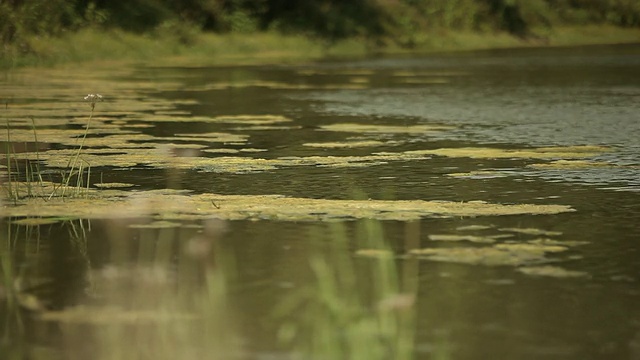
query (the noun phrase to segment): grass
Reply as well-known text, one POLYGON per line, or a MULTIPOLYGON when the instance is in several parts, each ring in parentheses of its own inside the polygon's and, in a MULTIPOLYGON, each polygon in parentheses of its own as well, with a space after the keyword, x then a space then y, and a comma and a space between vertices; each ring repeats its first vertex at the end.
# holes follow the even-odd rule
POLYGON ((37 129, 34 118, 32 118, 32 126, 36 156, 35 164, 25 159, 24 172, 24 181, 19 181, 22 177, 19 164, 14 154, 14 144, 11 139, 10 119, 6 119, 7 140, 5 146, 6 178, 0 186, 5 198, 16 204, 19 199, 26 197, 37 197, 49 200, 54 196, 65 197, 76 197, 81 195, 84 189, 89 187, 91 171, 91 165, 82 159, 81 155, 93 116, 96 103, 103 100, 100 94, 90 94, 84 99, 90 102, 91 110, 83 135, 80 139, 80 143, 74 155, 70 157, 66 167, 61 174, 61 182, 53 187, 49 193, 45 193, 44 182, 40 165, 37 129), (70 183, 75 175, 75 184, 70 183), (83 175, 86 171, 86 181, 83 175), (36 186, 41 190, 36 192, 36 186), (66 192, 71 189, 71 193, 66 192))
POLYGON ((623 28, 605 25, 590 26, 543 28, 532 30, 536 36, 529 39, 521 39, 504 32, 479 32, 442 30, 413 34, 410 48, 397 46, 390 38, 385 47, 372 47, 370 42, 359 38, 352 38, 330 43, 325 41, 299 35, 285 35, 273 32, 219 34, 195 32, 190 33, 186 39, 168 32, 142 35, 115 30, 101 30, 90 28, 58 37, 34 36, 26 39, 31 52, 23 53, 17 44, 6 46, 0 61, 0 68, 31 66, 46 66, 84 62, 143 62, 154 65, 168 65, 178 63, 185 65, 223 65, 283 63, 296 63, 327 58, 346 58, 361 57, 377 53, 392 54, 405 53, 421 53, 498 48, 625 43, 640 42, 640 28, 623 28))
POLYGON ((311 255, 309 262, 315 280, 286 298, 276 310, 276 316, 288 318, 279 329, 279 339, 288 347, 306 359, 412 359, 414 355, 415 315, 415 289, 407 273, 402 274, 386 242, 382 224, 375 220, 362 220, 357 223, 356 241, 367 253, 376 255, 366 258, 355 258, 349 250, 349 236, 345 223, 329 223, 324 231, 311 234, 310 238, 317 240, 326 235, 333 245, 329 252, 320 250, 311 255))

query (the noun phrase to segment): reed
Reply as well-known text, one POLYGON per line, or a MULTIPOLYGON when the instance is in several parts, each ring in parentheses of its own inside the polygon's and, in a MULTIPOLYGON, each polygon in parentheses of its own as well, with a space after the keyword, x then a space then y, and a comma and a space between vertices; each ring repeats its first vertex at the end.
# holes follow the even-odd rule
POLYGON ((309 259, 314 282, 288 298, 277 308, 275 314, 286 319, 279 330, 279 340, 304 358, 315 359, 413 359, 414 350, 414 294, 404 292, 400 285, 399 272, 391 251, 385 243, 382 225, 373 219, 360 222, 360 245, 380 255, 368 258, 354 258, 349 251, 347 230, 344 223, 330 224, 329 237, 334 245, 337 240, 341 246, 333 247, 328 254, 320 250, 309 259), (296 314, 295 318, 291 318, 290 314, 296 314))
POLYGON ((90 103, 91 109, 90 113, 81 142, 74 156, 72 156, 67 164, 65 174, 63 177, 62 197, 64 197, 69 186, 71 179, 74 175, 77 175, 75 187, 74 186, 75 191, 74 195, 79 195, 82 188, 84 188, 82 175, 84 167, 84 163, 86 163, 88 169, 87 173, 88 173, 86 182, 88 188, 90 173, 90 164, 85 161, 80 161, 80 156, 90 129, 91 123, 94 113, 96 103, 104 100, 101 94, 89 94, 83 98, 90 103))
MULTIPOLYGON (((31 129, 33 133, 36 161, 24 160, 24 173, 21 172, 21 167, 15 154, 14 144, 12 140, 12 131, 9 119, 6 119, 6 126, 7 140, 5 146, 4 162, 6 163, 6 178, 0 186, 5 199, 11 200, 15 206, 19 200, 25 198, 41 198, 47 200, 57 197, 76 197, 86 193, 90 186, 91 164, 82 159, 81 155, 85 145, 86 139, 91 128, 91 122, 94 116, 95 106, 97 102, 103 101, 103 97, 99 94, 89 94, 84 99, 90 103, 91 111, 78 147, 69 159, 65 168, 61 173, 61 181, 54 185, 52 190, 47 190, 43 176, 43 171, 40 165, 39 142, 35 119, 31 118, 31 129)), ((5 104, 6 109, 9 104, 5 104)))

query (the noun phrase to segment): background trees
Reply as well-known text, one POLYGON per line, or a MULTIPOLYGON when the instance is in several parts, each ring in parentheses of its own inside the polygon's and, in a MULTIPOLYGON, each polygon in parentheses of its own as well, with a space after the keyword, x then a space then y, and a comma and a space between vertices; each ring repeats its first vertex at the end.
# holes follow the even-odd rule
POLYGON ((502 30, 523 37, 529 36, 534 28, 566 25, 607 24, 626 27, 640 27, 640 1, 634 0, 348 0, 182 0, 136 0, 120 1, 98 0, 0 0, 0 39, 3 43, 18 42, 25 35, 54 35, 87 27, 115 28, 142 33, 164 28, 173 31, 182 31, 186 28, 198 31, 234 32, 276 31, 302 34, 332 40, 349 37, 360 36, 382 41, 395 41, 410 47, 413 34, 439 29, 450 29, 476 31, 502 30))

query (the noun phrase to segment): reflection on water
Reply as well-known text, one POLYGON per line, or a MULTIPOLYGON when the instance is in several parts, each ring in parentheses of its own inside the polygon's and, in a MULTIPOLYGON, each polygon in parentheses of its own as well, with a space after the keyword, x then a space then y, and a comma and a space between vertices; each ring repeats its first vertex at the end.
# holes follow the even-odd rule
MULTIPOLYGON (((539 359, 640 358, 640 294, 638 176, 640 149, 638 145, 639 46, 543 50, 513 50, 279 67, 78 69, 75 78, 60 70, 14 72, 1 80, 2 97, 10 99, 0 118, 10 125, 2 135, 2 220, 0 230, 0 353, 9 359, 280 358, 478 359, 495 358, 539 359), (194 191, 205 203, 161 204, 128 218, 122 213, 89 220, 61 216, 10 217, 20 203, 40 201, 42 209, 79 203, 85 199, 27 199, 57 182, 85 131, 89 109, 80 98, 96 90, 106 98, 96 106, 83 151, 85 197, 100 192, 124 199, 113 187, 121 186, 136 199, 155 189, 185 197, 179 189, 194 191), (460 204, 565 205, 577 211, 550 215, 466 216, 426 211, 401 222, 391 206, 376 210, 378 219, 328 216, 326 209, 304 209, 312 217, 301 218, 293 206, 264 215, 251 207, 262 203, 233 203, 242 220, 220 220, 214 215, 224 204, 214 195, 280 195, 305 199, 362 200, 370 208, 394 200, 453 201, 460 204), (588 145, 593 152, 574 153, 533 147, 588 145), (182 205, 181 218, 165 218, 174 205, 182 205), (278 213, 297 215, 278 219, 278 213)), ((94 201, 103 215, 117 208, 105 197, 94 201)))

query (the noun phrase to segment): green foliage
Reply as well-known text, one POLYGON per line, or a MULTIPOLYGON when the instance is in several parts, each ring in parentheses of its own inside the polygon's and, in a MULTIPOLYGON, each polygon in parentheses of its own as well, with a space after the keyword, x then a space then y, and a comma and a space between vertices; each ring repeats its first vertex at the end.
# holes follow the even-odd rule
POLYGON ((243 10, 236 10, 232 12, 224 15, 223 14, 222 18, 225 28, 229 31, 239 33, 249 33, 254 32, 258 30, 258 24, 257 19, 253 17, 247 12, 243 10))
POLYGON ((97 0, 5 0, 0 2, 0 62, 7 63, 6 59, 37 53, 33 38, 58 36, 84 28, 141 33, 162 39, 170 37, 185 45, 193 44, 198 33, 205 31, 240 33, 275 31, 291 35, 303 35, 324 40, 329 45, 348 38, 364 40, 368 47, 392 43, 407 47, 419 46, 429 41, 429 36, 441 30, 472 31, 502 31, 524 38, 535 37, 538 30, 563 25, 584 25, 605 24, 622 27, 640 27, 640 1, 636 0, 350 0, 187 0, 183 1, 161 0, 139 0, 119 1, 97 0))

